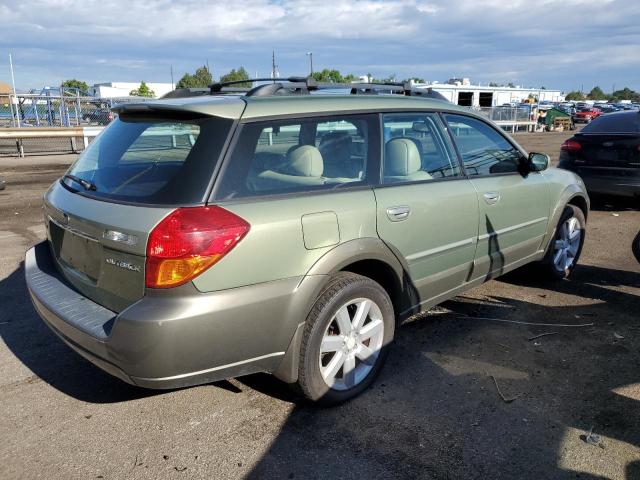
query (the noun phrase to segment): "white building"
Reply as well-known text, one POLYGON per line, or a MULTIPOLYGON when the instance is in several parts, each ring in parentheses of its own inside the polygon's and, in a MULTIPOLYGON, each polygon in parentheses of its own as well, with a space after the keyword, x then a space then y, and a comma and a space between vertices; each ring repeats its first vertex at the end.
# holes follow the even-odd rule
MULTIPOLYGON (((105 98, 125 97, 129 96, 130 92, 139 88, 141 82, 106 82, 104 83, 99 83, 90 88, 90 92, 94 97, 105 98)), ((173 90, 174 86, 170 83, 146 83, 150 90, 154 92, 156 98, 160 97, 173 90)))
POLYGON ((514 87, 498 87, 473 85, 466 79, 451 79, 460 81, 445 83, 413 84, 417 88, 431 88, 453 103, 464 106, 481 107, 488 107, 520 103, 531 95, 541 101, 557 102, 564 101, 564 96, 560 90, 514 87))

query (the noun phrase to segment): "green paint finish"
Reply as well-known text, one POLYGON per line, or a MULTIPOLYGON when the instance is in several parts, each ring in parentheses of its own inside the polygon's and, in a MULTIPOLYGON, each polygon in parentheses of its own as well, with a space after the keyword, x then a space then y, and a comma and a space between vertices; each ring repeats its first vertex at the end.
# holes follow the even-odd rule
POLYGON ((88 298, 109 309, 119 312, 144 296, 144 270, 147 238, 151 230, 173 209, 119 204, 92 199, 69 191, 56 181, 44 196, 45 223, 54 256, 62 273, 71 284, 88 298), (132 245, 103 238, 106 231, 114 231, 134 236, 137 241, 132 245))
POLYGON ((113 109, 118 113, 127 112, 148 112, 161 115, 163 112, 179 110, 204 115, 233 119, 238 119, 242 114, 246 104, 240 96, 231 95, 227 96, 209 96, 178 98, 173 99, 149 101, 150 102, 122 104, 113 109))
POLYGON ((201 291, 212 291, 297 276, 305 275, 317 260, 334 247, 324 246, 308 250, 304 242, 302 216, 324 212, 334 212, 339 225, 339 239, 340 243, 359 238, 376 237, 376 206, 374 194, 370 188, 357 191, 334 192, 266 198, 238 203, 225 202, 220 205, 243 218, 252 226, 249 233, 236 247, 217 264, 194 279, 193 283, 201 291))
POLYGON ((476 264, 473 274, 473 278, 485 277, 491 273, 494 276, 500 274, 505 266, 535 253, 539 248, 547 229, 549 214, 549 190, 546 179, 540 173, 531 173, 524 177, 520 174, 500 175, 470 180, 478 192, 479 216, 479 225, 476 264))
POLYGON ((292 97, 246 97, 247 107, 243 114, 243 119, 249 119, 266 116, 273 116, 294 115, 311 113, 360 111, 411 110, 436 110, 469 113, 469 110, 446 102, 424 98, 393 95, 364 96, 340 94, 325 94, 321 95, 303 95, 292 97))
POLYGON ((302 223, 304 246, 309 250, 336 245, 340 242, 340 235, 337 216, 334 212, 320 212, 318 213, 307 214, 302 216, 302 223))
POLYGON ((464 282, 470 272, 474 258, 478 228, 478 202, 476 192, 470 181, 464 177, 457 180, 425 182, 376 189, 378 232, 383 241, 400 253, 406 261, 411 279, 422 300, 434 297, 464 282), (410 210, 407 219, 392 221, 389 216, 389 210, 404 206, 410 210))

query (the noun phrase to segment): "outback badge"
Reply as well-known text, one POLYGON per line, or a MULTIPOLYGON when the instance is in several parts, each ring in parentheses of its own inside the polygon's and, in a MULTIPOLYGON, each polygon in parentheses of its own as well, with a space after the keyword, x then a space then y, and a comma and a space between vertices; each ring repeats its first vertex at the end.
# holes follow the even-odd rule
POLYGON ((129 262, 118 260, 111 258, 106 258, 105 260, 108 264, 116 266, 125 269, 136 272, 140 272, 140 266, 129 263, 129 262))

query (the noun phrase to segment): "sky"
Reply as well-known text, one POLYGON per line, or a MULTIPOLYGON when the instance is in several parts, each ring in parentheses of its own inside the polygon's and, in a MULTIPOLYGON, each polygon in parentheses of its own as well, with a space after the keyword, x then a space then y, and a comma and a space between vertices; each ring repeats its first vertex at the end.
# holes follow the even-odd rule
POLYGON ((0 81, 11 83, 8 54, 12 53, 17 89, 22 90, 60 84, 63 79, 77 78, 90 84, 113 81, 170 82, 173 67, 174 80, 208 62, 214 77, 243 65, 251 75, 268 76, 271 70, 271 54, 274 50, 280 76, 303 75, 309 73, 309 52, 313 53, 314 69, 335 68, 344 73, 403 79, 414 76, 430 81, 445 81, 452 77, 469 77, 474 84, 493 82, 560 89, 566 92, 598 85, 606 92, 626 86, 640 91, 640 0, 440 0, 426 1, 402 0, 297 0, 253 0, 233 1, 197 0, 0 0, 0 17, 3 23, 0 39, 0 81))

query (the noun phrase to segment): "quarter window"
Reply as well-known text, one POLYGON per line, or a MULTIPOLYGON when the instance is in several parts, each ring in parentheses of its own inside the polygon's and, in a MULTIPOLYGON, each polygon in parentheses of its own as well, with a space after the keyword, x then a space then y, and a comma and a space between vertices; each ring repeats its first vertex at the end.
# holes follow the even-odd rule
POLYGON ((460 176, 460 167, 436 113, 412 113, 410 114, 390 114, 383 117, 384 136, 383 183, 395 183, 432 180, 460 176))
POLYGON ((485 122, 471 117, 451 114, 445 114, 446 120, 464 164, 465 172, 470 176, 509 173, 517 173, 522 155, 506 138, 485 122))
POLYGON ((276 121, 249 123, 243 126, 235 148, 216 194, 216 199, 228 199, 252 196, 319 190, 369 184, 371 155, 378 140, 376 115, 299 119, 291 121, 276 121))

